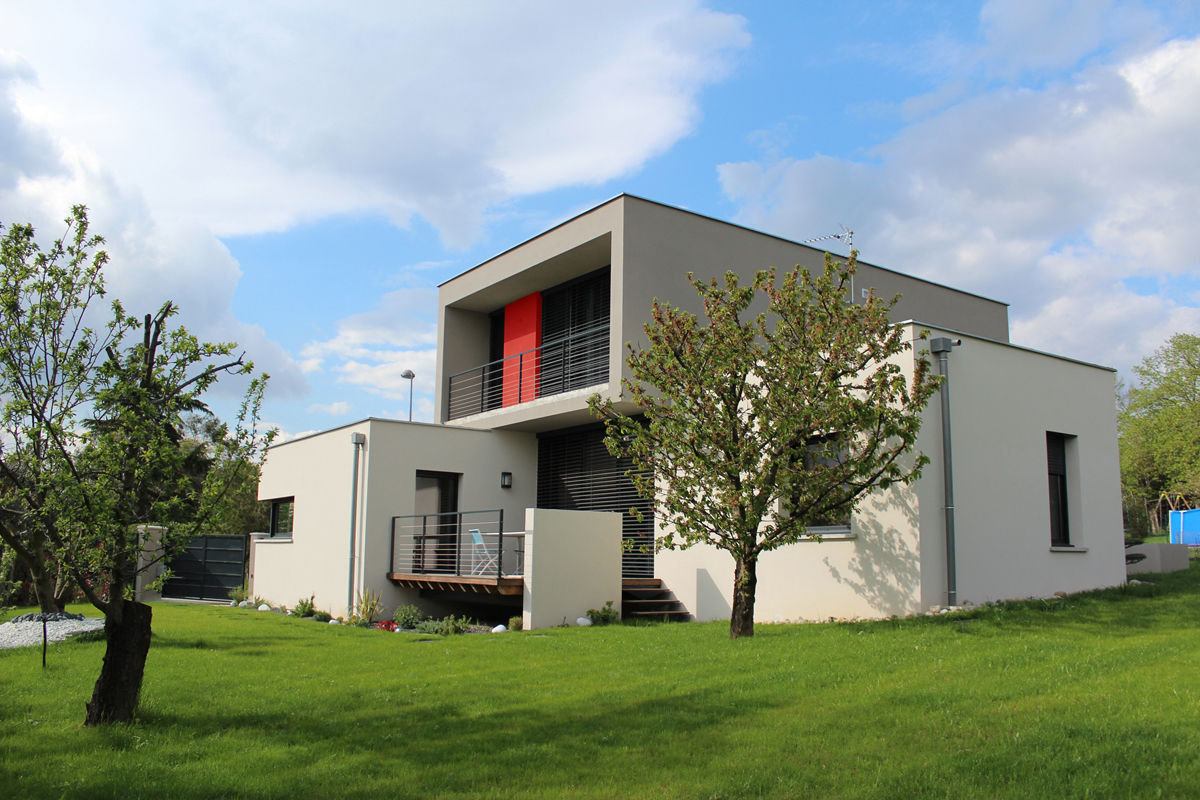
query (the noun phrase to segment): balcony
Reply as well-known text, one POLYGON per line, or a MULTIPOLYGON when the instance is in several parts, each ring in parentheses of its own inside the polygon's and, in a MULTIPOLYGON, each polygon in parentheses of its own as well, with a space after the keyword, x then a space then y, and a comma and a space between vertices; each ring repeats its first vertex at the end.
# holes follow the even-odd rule
POLYGON ((602 323, 527 351, 452 375, 448 378, 447 418, 452 420, 500 408, 510 407, 536 399, 606 382, 608 378, 609 356, 609 323, 605 319, 602 323))
POLYGON ((509 533, 503 532, 503 510, 491 510, 402 516, 392 517, 391 558, 388 577, 395 584, 410 588, 475 592, 518 596, 523 590, 524 532, 509 533))

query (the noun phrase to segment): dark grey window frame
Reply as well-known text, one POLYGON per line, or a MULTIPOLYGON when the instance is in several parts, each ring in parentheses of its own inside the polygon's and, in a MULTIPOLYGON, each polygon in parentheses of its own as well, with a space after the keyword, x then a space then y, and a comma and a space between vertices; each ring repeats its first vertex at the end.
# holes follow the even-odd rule
POLYGON ((292 539, 294 527, 295 501, 294 496, 270 499, 271 507, 270 511, 269 534, 270 538, 277 539, 292 539), (285 505, 290 507, 286 517, 286 530, 281 530, 280 508, 285 505))
POLYGON ((1051 547, 1073 547, 1070 526, 1070 515, 1069 468, 1067 452, 1069 442, 1076 438, 1074 435, 1047 431, 1046 436, 1050 542, 1051 547))

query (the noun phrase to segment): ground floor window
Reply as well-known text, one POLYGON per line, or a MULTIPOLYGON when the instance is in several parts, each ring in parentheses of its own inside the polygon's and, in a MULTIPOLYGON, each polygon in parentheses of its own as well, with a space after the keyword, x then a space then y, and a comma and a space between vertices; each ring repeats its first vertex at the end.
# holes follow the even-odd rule
POLYGON ((1050 521, 1050 537, 1052 546, 1071 546, 1068 508, 1069 504, 1068 489, 1067 458, 1068 441, 1075 437, 1066 434, 1051 432, 1046 432, 1050 521))

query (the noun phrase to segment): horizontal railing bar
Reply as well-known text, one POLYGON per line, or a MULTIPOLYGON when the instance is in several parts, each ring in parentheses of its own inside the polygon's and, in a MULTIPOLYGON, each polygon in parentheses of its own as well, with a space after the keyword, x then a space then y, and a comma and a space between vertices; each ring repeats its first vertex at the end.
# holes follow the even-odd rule
POLYGON ((611 324, 607 321, 591 328, 546 342, 539 346, 519 353, 509 355, 499 359, 452 374, 447 378, 451 381, 458 377, 480 370, 501 365, 506 361, 524 356, 552 346, 558 346, 576 341, 597 333, 611 331, 611 324))

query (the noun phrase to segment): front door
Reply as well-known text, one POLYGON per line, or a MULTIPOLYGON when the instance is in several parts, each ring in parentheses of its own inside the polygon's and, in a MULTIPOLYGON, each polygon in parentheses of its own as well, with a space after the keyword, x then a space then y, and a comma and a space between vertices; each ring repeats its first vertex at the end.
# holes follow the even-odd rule
POLYGON ((457 572, 459 547, 458 488, 459 474, 425 471, 417 471, 414 513, 425 516, 416 544, 413 563, 419 571, 453 574, 457 572))

